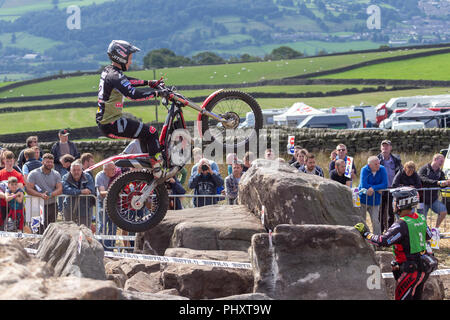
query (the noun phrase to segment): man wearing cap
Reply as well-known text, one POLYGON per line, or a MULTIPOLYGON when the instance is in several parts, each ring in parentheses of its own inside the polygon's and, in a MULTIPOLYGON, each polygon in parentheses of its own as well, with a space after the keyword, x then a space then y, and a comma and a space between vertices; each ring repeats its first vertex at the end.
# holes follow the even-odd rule
MULTIPOLYGON (((387 173, 388 179, 388 188, 391 188, 392 186, 395 175, 402 169, 402 165, 400 157, 392 154, 392 144, 390 140, 382 140, 380 148, 381 153, 377 156, 380 161, 380 164, 385 167, 387 173)), ((392 198, 389 191, 382 191, 381 210, 381 229, 382 231, 386 230, 394 223, 395 219, 392 206, 392 198), (387 219, 387 225, 385 224, 387 219)))
POLYGON ((59 141, 54 144, 51 149, 51 153, 54 155, 55 170, 61 173, 63 166, 59 159, 63 156, 67 154, 71 155, 76 159, 80 159, 80 154, 77 149, 76 145, 72 142, 68 141, 69 139, 69 133, 68 129, 63 129, 58 132, 59 141))

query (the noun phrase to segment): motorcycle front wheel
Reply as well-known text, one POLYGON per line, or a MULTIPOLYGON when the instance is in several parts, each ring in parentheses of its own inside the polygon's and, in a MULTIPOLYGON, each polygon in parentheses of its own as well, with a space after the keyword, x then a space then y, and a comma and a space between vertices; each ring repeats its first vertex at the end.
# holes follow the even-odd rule
POLYGON ((241 148, 248 148, 249 145, 257 143, 259 132, 263 125, 263 118, 261 108, 256 100, 250 95, 244 92, 236 90, 222 91, 212 98, 205 107, 205 109, 221 116, 229 121, 229 128, 213 119, 205 115, 202 116, 202 133, 205 139, 210 139, 212 143, 217 143, 230 150, 235 150, 241 148))

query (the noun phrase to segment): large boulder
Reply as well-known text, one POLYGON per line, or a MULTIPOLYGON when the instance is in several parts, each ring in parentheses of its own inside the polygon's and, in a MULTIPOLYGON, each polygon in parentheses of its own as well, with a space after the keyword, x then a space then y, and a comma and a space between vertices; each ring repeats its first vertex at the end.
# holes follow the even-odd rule
POLYGON ((278 224, 313 224, 346 225, 351 226, 359 222, 364 222, 365 215, 362 209, 353 207, 352 193, 349 188, 337 182, 316 176, 303 173, 285 163, 259 159, 252 163, 251 167, 242 177, 239 184, 239 203, 245 205, 259 218, 263 205, 265 209, 265 223, 266 227, 273 230, 278 224))
POLYGON ((51 265, 30 256, 16 239, 8 238, 0 238, 0 299, 17 300, 39 300, 46 299, 55 300, 68 299, 73 300, 94 299, 98 300, 111 299, 123 299, 122 295, 113 282, 107 281, 96 280, 71 276, 65 277, 54 277, 54 270, 51 265))
MULTIPOLYGON (((422 300, 445 300, 445 288, 441 276, 430 276, 426 282, 424 288, 422 296, 422 300)), ((391 263, 394 259, 392 252, 384 251, 377 251, 376 254, 382 273, 391 273, 391 263)), ((395 299, 395 289, 396 283, 394 278, 386 278, 385 281, 387 289, 388 294, 391 299, 395 299)))
POLYGON ((251 236, 256 233, 265 232, 259 219, 254 216, 245 206, 227 206, 215 205, 196 208, 173 211, 168 211, 164 219, 160 224, 148 231, 136 234, 135 251, 137 253, 153 254, 153 249, 157 252, 158 255, 163 255, 167 248, 175 248, 180 247, 198 250, 236 250, 247 251, 250 246, 251 236), (153 248, 150 251, 145 248, 153 248))
MULTIPOLYGON (((187 297, 191 299, 211 299, 248 293, 251 293, 253 288, 253 271, 248 269, 222 268, 205 266, 163 263, 161 265, 162 276, 161 274, 162 283, 165 289, 176 288, 181 296, 187 297)), ((249 258, 247 252, 237 251, 194 250, 188 249, 175 248, 171 249, 167 249, 165 254, 166 256, 195 259, 240 262, 249 262, 249 258)))
POLYGON ((19 281, 3 289, 0 294, 0 299, 21 300, 110 300, 122 300, 123 298, 119 289, 110 281, 106 281, 70 276, 66 277, 38 278, 30 278, 19 281))
POLYGON ((252 239, 252 263, 255 279, 254 293, 265 293, 275 299, 313 300, 322 299, 338 300, 369 299, 388 299, 384 282, 380 281, 375 287, 371 280, 370 267, 378 267, 374 251, 354 228, 345 226, 313 225, 278 225, 274 230, 271 241, 267 233, 254 235, 252 239))
POLYGON ((37 257, 45 262, 55 270, 55 276, 74 276, 102 280, 106 280, 105 268, 103 263, 104 253, 103 246, 95 239, 91 230, 83 225, 78 226, 73 222, 59 222, 50 224, 44 233, 37 250, 37 257), (80 241, 80 231, 82 236, 80 241))

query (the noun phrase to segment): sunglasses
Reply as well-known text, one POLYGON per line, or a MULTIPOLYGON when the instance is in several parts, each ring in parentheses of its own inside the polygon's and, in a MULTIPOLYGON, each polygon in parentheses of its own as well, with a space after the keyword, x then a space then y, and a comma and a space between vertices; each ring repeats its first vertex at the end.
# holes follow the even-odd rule
POLYGON ((337 149, 338 152, 342 151, 346 151, 346 149, 337 149))

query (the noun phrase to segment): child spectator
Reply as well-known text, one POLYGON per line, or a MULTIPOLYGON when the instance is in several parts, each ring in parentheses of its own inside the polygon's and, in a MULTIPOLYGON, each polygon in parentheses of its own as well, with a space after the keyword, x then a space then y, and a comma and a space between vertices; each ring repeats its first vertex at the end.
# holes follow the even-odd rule
POLYGON ((10 176, 15 176, 18 180, 20 188, 23 188, 25 183, 24 179, 22 174, 14 169, 15 158, 14 153, 8 150, 4 152, 3 151, 4 167, 0 172, 0 181, 7 181, 10 176))
MULTIPOLYGON (((12 152, 4 148, 0 150, 0 170, 4 169, 6 166, 5 161, 6 163, 6 156, 11 157, 11 153, 13 158, 15 157, 13 153, 12 152)), ((12 168, 19 173, 22 174, 22 172, 20 168, 16 165, 13 162, 12 168)))
POLYGON ((8 177, 8 186, 6 190, 5 197, 5 201, 8 203, 7 208, 8 212, 7 219, 7 230, 12 231, 23 230, 24 221, 23 206, 24 193, 22 188, 19 187, 18 179, 14 176, 8 177))
POLYGON ((32 148, 26 148, 23 153, 25 160, 25 162, 22 168, 22 172, 24 176, 25 181, 26 180, 29 173, 33 170, 42 166, 42 162, 38 160, 35 159, 36 153, 32 148))
MULTIPOLYGON (((26 159, 24 153, 26 149, 34 147, 38 147, 38 137, 36 136, 29 136, 26 140, 26 148, 22 150, 19 154, 17 161, 17 166, 21 169, 23 169, 23 165, 26 163, 26 159)), ((38 153, 40 154, 34 158, 36 159, 40 159, 42 157, 42 153, 38 153)))
POLYGON ((34 147, 30 147, 35 151, 35 159, 41 161, 42 163, 42 152, 39 147, 40 146, 32 146, 34 147))

